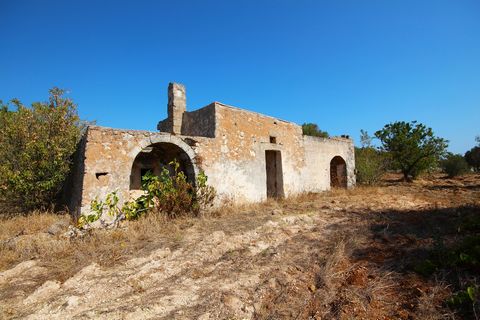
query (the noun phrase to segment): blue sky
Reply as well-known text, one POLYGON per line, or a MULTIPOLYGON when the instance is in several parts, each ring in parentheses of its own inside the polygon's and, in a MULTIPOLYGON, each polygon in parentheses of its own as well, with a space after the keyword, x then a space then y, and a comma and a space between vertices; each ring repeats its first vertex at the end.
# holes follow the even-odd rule
POLYGON ((16 97, 27 103, 47 99, 48 89, 54 86, 68 89, 72 98, 78 103, 80 117, 111 127, 154 130, 157 122, 166 117, 167 85, 172 81, 184 83, 187 88, 187 109, 194 110, 216 100, 221 102, 299 123, 314 122, 333 135, 349 134, 358 142, 360 128, 373 133, 387 123, 398 120, 418 120, 433 128, 436 134, 450 140, 450 151, 463 153, 475 144, 474 137, 480 133, 480 1, 407 0, 272 1, 42 1, 0 0, 0 99, 6 101, 16 97))

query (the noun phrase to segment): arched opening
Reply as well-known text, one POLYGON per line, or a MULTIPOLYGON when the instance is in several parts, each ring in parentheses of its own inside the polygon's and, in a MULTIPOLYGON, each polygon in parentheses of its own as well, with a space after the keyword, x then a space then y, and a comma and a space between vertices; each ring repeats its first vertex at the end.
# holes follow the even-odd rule
POLYGON ((330 183, 331 187, 342 188, 347 188, 347 169, 345 160, 341 157, 340 156, 336 156, 331 160, 330 165, 330 183))
POLYGON ((195 179, 195 171, 191 159, 185 151, 176 144, 164 142, 156 143, 142 149, 133 162, 130 179, 130 190, 137 190, 141 189, 142 177, 149 171, 156 175, 159 175, 165 167, 173 174, 174 170, 170 163, 175 160, 179 163, 179 170, 183 172, 187 177, 188 181, 194 183, 195 179))

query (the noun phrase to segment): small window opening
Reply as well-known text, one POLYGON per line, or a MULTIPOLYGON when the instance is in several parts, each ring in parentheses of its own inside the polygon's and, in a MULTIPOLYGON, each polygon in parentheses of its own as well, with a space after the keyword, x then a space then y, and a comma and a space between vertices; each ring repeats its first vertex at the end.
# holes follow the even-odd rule
POLYGON ((101 176, 105 176, 108 175, 108 172, 97 172, 95 175, 98 180, 101 176))
POLYGON ((275 144, 277 143, 276 137, 274 136, 270 136, 270 143, 275 144))

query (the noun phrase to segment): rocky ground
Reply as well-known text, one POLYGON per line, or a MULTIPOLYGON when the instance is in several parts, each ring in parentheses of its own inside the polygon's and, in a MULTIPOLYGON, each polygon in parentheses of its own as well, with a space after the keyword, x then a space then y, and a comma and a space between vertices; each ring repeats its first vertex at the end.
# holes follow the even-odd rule
POLYGON ((435 319, 460 317, 444 303, 454 289, 443 279, 426 278, 413 271, 439 237, 455 237, 454 224, 464 216, 480 214, 480 175, 471 175, 449 180, 441 177, 424 178, 411 184, 397 182, 393 176, 378 187, 360 187, 353 190, 339 190, 250 206, 227 208, 203 218, 192 218, 174 222, 159 220, 131 222, 114 231, 93 231, 80 239, 65 239, 60 231, 67 225, 55 221, 66 218, 53 216, 42 223, 31 222, 36 218, 3 219, 0 237, 3 259, 0 264, 0 318, 11 319, 272 319, 435 319))

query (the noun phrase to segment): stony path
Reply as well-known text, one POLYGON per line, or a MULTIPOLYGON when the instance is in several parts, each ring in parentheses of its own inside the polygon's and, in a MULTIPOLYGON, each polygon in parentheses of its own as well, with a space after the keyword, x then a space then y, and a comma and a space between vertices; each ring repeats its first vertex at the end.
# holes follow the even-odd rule
MULTIPOLYGON (((342 218, 324 220, 317 214, 310 213, 301 215, 288 215, 274 216, 265 223, 252 230, 237 232, 230 230, 228 235, 223 231, 216 231, 208 235, 192 232, 186 238, 181 248, 174 250, 167 248, 160 248, 145 257, 134 258, 119 266, 107 269, 103 268, 96 264, 91 264, 63 283, 56 281, 47 281, 27 297, 22 297, 21 290, 13 294, 9 302, 23 309, 18 313, 29 319, 63 319, 67 318, 126 319, 191 318, 210 319, 224 318, 231 316, 237 318, 252 318, 256 304, 261 297, 255 297, 261 285, 272 285, 267 283, 262 284, 262 276, 278 265, 272 261, 265 263, 265 258, 282 261, 275 249, 298 234, 309 233, 315 226, 317 234, 320 227, 324 236, 328 236, 328 226, 342 220, 342 218)), ((37 274, 45 271, 34 261, 26 261, 0 274, 0 287, 11 286, 21 287, 18 282, 32 281, 37 274)))

